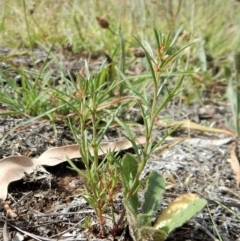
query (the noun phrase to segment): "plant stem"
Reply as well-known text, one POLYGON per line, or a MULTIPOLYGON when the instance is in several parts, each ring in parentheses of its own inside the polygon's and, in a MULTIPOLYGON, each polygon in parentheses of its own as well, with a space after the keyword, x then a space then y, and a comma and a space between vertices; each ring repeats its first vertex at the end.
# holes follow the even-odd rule
POLYGON ((240 33, 238 33, 236 40, 234 52, 234 56, 236 72, 236 87, 237 91, 236 96, 236 111, 235 122, 237 133, 239 136, 240 134, 240 125, 239 121, 240 107, 240 33))

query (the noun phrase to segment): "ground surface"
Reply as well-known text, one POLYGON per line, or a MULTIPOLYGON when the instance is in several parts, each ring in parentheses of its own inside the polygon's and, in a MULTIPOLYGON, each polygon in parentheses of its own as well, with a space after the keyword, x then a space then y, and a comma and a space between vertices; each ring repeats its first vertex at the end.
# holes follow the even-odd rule
MULTIPOLYGON (((217 133, 201 132, 191 129, 183 128, 173 134, 172 139, 167 140, 164 144, 168 144, 168 148, 162 152, 155 151, 148 163, 143 176, 151 170, 157 170, 166 178, 168 187, 160 206, 159 210, 166 207, 168 203, 181 194, 189 192, 197 193, 208 200, 208 206, 193 219, 172 233, 167 240, 177 241, 184 240, 219 240, 211 219, 212 217, 223 241, 240 240, 240 221, 230 211, 240 216, 240 189, 236 187, 234 175, 229 162, 229 158, 233 143, 239 143, 233 137, 217 133), (171 146, 178 139, 179 143, 171 146)), ((97 231, 98 225, 92 209, 81 196, 84 184, 80 176, 65 167, 69 164, 64 163, 57 166, 41 170, 25 178, 10 185, 8 199, 11 208, 18 216, 10 219, 6 222, 6 211, 0 206, 0 240, 3 240, 7 227, 10 237, 16 240, 114 240, 110 235, 100 237, 97 231), (95 223, 91 227, 90 231, 82 226, 86 217, 92 217, 95 223)), ((38 156, 49 148, 75 143, 72 135, 68 128, 62 124, 56 124, 56 133, 48 120, 41 120, 25 126, 14 129, 2 142, 0 148, 0 158, 15 155, 24 155, 32 157, 38 156)), ((211 101, 206 99, 201 106, 194 104, 187 107, 183 105, 178 107, 179 115, 178 120, 189 118, 195 121, 207 124, 215 122, 217 127, 224 128, 218 123, 223 123, 224 116, 229 113, 229 106, 225 103, 211 101)), ((105 56, 94 59, 89 55, 67 56, 61 53, 48 67, 54 82, 58 81, 58 68, 59 58, 66 73, 84 70, 84 61, 87 60, 93 68, 100 65, 105 56)), ((0 134, 2 138, 23 120, 15 117, 0 117, 0 134)), ((22 65, 34 73, 31 63, 32 59, 27 55, 14 57, 10 62, 16 66, 22 65)), ((17 80, 19 80, 18 74, 7 70, 9 62, 0 62, 0 68, 17 80)), ((47 55, 45 51, 35 50, 37 65, 41 63, 47 55)), ((126 227, 115 240, 131 240, 126 227)), ((159 118, 159 120, 166 115, 176 115, 171 103, 159 118)), ((160 138, 164 135, 165 128, 159 124, 155 130, 156 137, 160 138)), ((116 209, 121 208, 121 192, 116 197, 115 203, 116 209)), ((140 69, 136 67, 129 70, 129 75, 140 69)), ((114 139, 122 139, 121 135, 116 135, 114 139)), ((81 169, 81 160, 76 161, 81 169)), ((2 53, 9 51, 6 49, 1 49, 2 53)), ((6 107, 0 104, 0 108, 4 109, 6 107)), ((106 137, 110 142, 112 137, 106 137)))

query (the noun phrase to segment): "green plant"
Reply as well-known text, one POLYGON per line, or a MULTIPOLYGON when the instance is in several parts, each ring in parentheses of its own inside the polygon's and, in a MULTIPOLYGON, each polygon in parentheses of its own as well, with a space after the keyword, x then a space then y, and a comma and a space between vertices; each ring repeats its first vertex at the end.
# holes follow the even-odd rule
POLYGON ((104 136, 117 115, 122 104, 117 108, 103 108, 100 106, 112 106, 112 100, 114 100, 116 104, 121 103, 122 99, 121 98, 117 99, 111 95, 113 91, 117 86, 116 81, 109 83, 106 82, 107 67, 103 64, 100 70, 96 73, 91 75, 86 67, 86 79, 78 79, 76 86, 77 94, 71 98, 75 100, 68 103, 70 108, 77 113, 78 120, 73 126, 71 120, 67 122, 73 133, 75 138, 79 144, 79 148, 86 171, 79 170, 71 160, 69 160, 72 169, 77 171, 85 180, 86 189, 83 196, 93 208, 100 222, 101 230, 104 234, 104 225, 105 221, 104 214, 113 204, 113 201, 116 190, 119 183, 119 176, 117 168, 115 164, 117 157, 113 152, 109 151, 109 153, 103 157, 99 157, 99 152, 100 144, 104 137, 104 136), (76 105, 70 105, 73 101, 76 105))
MULTIPOLYGON (((17 84, 15 80, 7 77, 2 68, 0 75, 1 93, 0 98, 1 106, 0 115, 11 115, 25 117, 24 121, 10 131, 24 124, 47 117, 52 120, 65 120, 69 115, 69 124, 80 146, 80 151, 85 155, 83 160, 87 171, 78 172, 85 177, 87 189, 84 196, 94 208, 101 224, 104 225, 104 214, 110 205, 119 182, 124 189, 124 204, 126 211, 122 213, 120 220, 116 220, 112 214, 114 226, 112 234, 123 224, 126 216, 134 239, 141 238, 147 229, 152 236, 157 235, 156 229, 161 229, 160 238, 164 238, 173 228, 166 230, 166 226, 151 225, 154 221, 155 205, 161 200, 164 187, 160 174, 152 173, 143 181, 140 176, 152 152, 158 148, 166 136, 175 130, 170 130, 163 139, 159 139, 154 132, 154 119, 179 92, 181 87, 186 86, 186 98, 190 104, 192 100, 196 100, 196 86, 200 89, 215 85, 222 74, 212 77, 206 56, 210 55, 220 65, 229 61, 230 42, 233 37, 238 21, 237 17, 237 1, 227 5, 227 0, 209 2, 205 0, 199 1, 139 1, 139 5, 132 1, 123 1, 116 5, 114 1, 62 1, 44 0, 37 2, 32 5, 26 1, 3 0, 0 15, 0 46, 17 46, 33 48, 40 45, 48 46, 55 42, 73 44, 73 51, 87 50, 96 51, 106 51, 114 61, 102 67, 96 75, 88 73, 86 78, 78 79, 77 83, 63 78, 63 85, 53 87, 50 82, 50 77, 43 67, 38 75, 33 75, 23 68, 16 68, 12 64, 12 69, 21 75, 21 85, 17 84), (104 135, 115 121, 123 128, 123 132, 132 143, 135 155, 128 154, 120 159, 116 153, 110 152, 104 157, 99 157, 96 150, 104 135), (142 42, 149 64, 144 66, 150 73, 129 77, 124 74, 129 60, 129 47, 135 46, 133 34, 142 39, 147 39, 150 44, 142 42), (145 128, 146 144, 140 148, 135 141, 136 135, 127 121, 123 117, 132 106, 140 111, 145 128), (141 203, 138 199, 138 194, 147 185, 146 191, 151 190, 150 185, 156 178, 155 187, 161 187, 153 198, 152 207, 146 213, 145 200, 141 203), (165 39, 159 31, 154 38, 158 40, 156 53, 151 47, 154 40, 149 34, 150 26, 158 26, 165 31, 173 26, 174 30, 165 39), (201 39, 199 47, 192 48, 187 54, 185 65, 178 68, 179 64, 185 61, 181 57, 183 49, 179 48, 188 40, 201 39), (109 21, 110 27, 105 30, 99 29, 95 21, 98 16, 109 21), (183 70, 196 74, 190 74, 193 84, 186 79, 179 78, 183 70), (188 34, 186 38, 184 31, 178 34, 177 27, 183 23, 188 34), (127 160, 132 160, 133 166, 128 173, 123 173, 128 164, 127 160), (121 53, 119 68, 114 69, 115 65, 119 63, 118 54, 121 53), (42 21, 42 11, 46 11, 44 21, 42 21), (118 31, 112 31, 117 25, 121 26, 118 31), (171 41, 173 33, 178 41, 171 41), (113 177, 111 181, 107 180, 109 176, 113 177), (116 175, 120 169, 121 176, 116 175), (94 152, 88 150, 92 147, 94 152), (95 81, 100 84, 95 86, 95 81), (96 188, 96 193, 91 190, 96 188)), ((232 78, 232 74, 229 68, 225 68, 226 77, 228 81, 228 96, 232 108, 233 118, 227 120, 230 128, 239 135, 240 131, 239 115, 240 111, 240 46, 239 36, 234 49, 235 54, 236 78, 232 78)), ((199 102, 206 103, 199 90, 199 102)), ((0 59, 11 64, 11 55, 7 59, 0 59)), ((190 217, 184 217, 185 221, 190 217)))
POLYGON ((86 216, 82 225, 81 223, 81 226, 82 228, 90 230, 93 222, 92 223, 92 218, 87 216, 87 218, 86 216))
POLYGON ((45 78, 45 79, 41 81, 41 85, 36 81, 32 79, 40 79, 40 77, 32 76, 26 71, 22 68, 19 69, 13 69, 21 75, 21 79, 20 83, 10 77, 6 76, 4 73, 0 73, 6 81, 6 82, 2 88, 1 93, 0 99, 0 103, 4 104, 7 108, 7 112, 3 111, 0 114, 3 115, 16 115, 29 117, 29 116, 33 115, 33 116, 42 114, 42 113, 51 108, 51 106, 49 106, 50 98, 52 92, 48 86, 49 78, 45 78), (46 95, 47 90, 48 94, 46 95))
MULTIPOLYGON (((72 80, 62 77, 62 84, 55 87, 53 87, 54 83, 53 83, 49 74, 46 69, 51 62, 48 62, 47 60, 52 51, 53 45, 52 45, 40 70, 36 72, 32 72, 22 66, 18 67, 14 66, 11 62, 12 58, 16 55, 0 56, 0 60, 6 62, 10 66, 7 70, 0 70, 0 76, 2 76, 0 82, 2 86, 1 88, 0 103, 7 107, 6 109, 0 111, 0 115, 12 115, 24 117, 41 116, 41 118, 45 116, 51 120, 58 120, 62 118, 62 116, 69 114, 69 105, 66 104, 66 98, 63 102, 60 94, 64 92, 64 96, 71 96, 74 92, 75 87, 72 80), (18 73, 20 77, 20 81, 17 81, 6 74, 9 71, 13 71, 18 73)), ((28 55, 27 51, 21 54, 28 55)), ((62 76, 65 75, 61 72, 62 76)), ((73 105, 75 103, 69 103, 73 105)))
MULTIPOLYGON (((180 49, 175 49, 174 45, 180 31, 179 30, 172 40, 172 31, 165 38, 160 31, 154 30, 157 48, 155 55, 148 43, 140 43, 146 54, 151 73, 151 83, 147 87, 151 86, 152 95, 147 94, 150 89, 146 88, 139 92, 123 73, 120 73, 125 81, 126 86, 129 90, 134 92, 138 98, 137 103, 141 111, 144 123, 146 142, 144 147, 140 151, 135 141, 135 137, 126 123, 118 118, 116 119, 126 132, 126 136, 131 142, 135 151, 135 155, 127 154, 123 157, 122 161, 118 163, 124 189, 124 202, 125 209, 119 221, 120 224, 126 213, 131 235, 133 239, 137 241, 146 239, 151 240, 164 240, 171 231, 182 224, 203 208, 206 203, 203 199, 193 198, 185 205, 180 206, 168 216, 168 223, 160 224, 163 215, 158 218, 154 227, 151 227, 151 223, 154 219, 159 202, 165 189, 165 184, 161 175, 155 172, 150 173, 143 182, 140 177, 151 154, 162 144, 166 137, 176 130, 178 126, 173 129, 166 132, 164 137, 159 139, 154 138, 154 122, 158 115, 179 92, 183 77, 178 80, 174 87, 168 87, 169 82, 174 73, 176 67, 175 63, 184 49, 190 45, 180 49), (146 182, 147 186, 145 193, 145 200, 142 205, 139 201, 138 194, 146 182), (163 80, 160 78, 163 72, 168 72, 168 77, 163 80), (186 209, 187 215, 183 215, 181 209, 186 209), (137 211, 140 207, 140 213, 137 211)), ((168 207, 174 206, 174 202, 168 207)))
MULTIPOLYGON (((139 43, 145 52, 149 66, 150 72, 150 76, 143 78, 140 76, 136 76, 137 82, 125 75, 121 70, 116 67, 116 70, 120 77, 120 81, 116 79, 110 83, 105 83, 106 67, 102 66, 98 74, 93 75, 87 74, 87 78, 78 82, 79 97, 78 108, 72 106, 78 113, 79 123, 79 127, 75 128, 69 121, 68 123, 73 133, 79 144, 80 152, 87 172, 80 171, 70 159, 69 161, 72 169, 76 171, 84 177, 86 186, 84 197, 94 209, 102 228, 104 224, 104 213, 113 201, 114 192, 119 182, 123 188, 123 203, 125 208, 121 214, 119 220, 115 221, 114 215, 112 215, 114 226, 111 233, 114 235, 124 223, 124 219, 126 215, 132 238, 135 240, 141 240, 145 238, 156 240, 164 240, 171 231, 186 221, 199 211, 205 205, 205 201, 189 194, 191 201, 183 201, 181 205, 167 218, 169 219, 164 225, 160 218, 167 216, 160 216, 155 227, 150 226, 158 209, 158 204, 165 189, 165 183, 163 178, 160 174, 153 172, 148 175, 144 181, 140 178, 151 154, 162 144, 166 137, 176 130, 179 126, 167 131, 163 137, 159 139, 154 135, 154 124, 158 115, 179 92, 184 76, 180 77, 173 87, 169 84, 175 74, 176 64, 180 57, 183 50, 191 45, 179 49, 174 46, 180 32, 179 30, 173 38, 171 30, 165 38, 160 31, 154 30, 157 47, 155 53, 147 42, 139 43), (136 141, 136 136, 127 123, 119 114, 119 110, 123 108, 124 105, 122 101, 114 101, 120 105, 99 112, 99 107, 104 103, 112 103, 113 99, 118 99, 112 94, 117 91, 120 84, 126 94, 131 97, 125 104, 139 109, 144 122, 144 134, 146 142, 143 148, 139 147, 136 141), (105 156, 103 161, 99 161, 99 153, 98 148, 105 135, 114 121, 115 121, 122 127, 126 137, 132 144, 135 155, 127 153, 122 159, 118 157, 111 151, 105 156), (139 200, 138 195, 146 184, 145 200, 142 205, 139 200), (181 215, 184 210, 190 215, 181 215), (104 125, 99 124, 104 120, 104 125), (166 76, 164 80, 160 76, 166 76), (88 137, 90 132, 91 138, 88 137), (141 209, 140 213, 137 211, 141 209)), ((169 207, 169 210, 174 205, 174 201, 169 207)))
MULTIPOLYGON (((197 197, 196 195, 192 194, 185 194, 181 196, 176 199, 171 203, 169 205, 155 221, 155 212, 158 210, 159 202, 162 198, 165 190, 165 182, 163 178, 160 174, 156 172, 152 172, 148 177, 147 183, 147 187, 144 194, 144 201, 140 206, 137 197, 129 199, 124 199, 124 205, 126 209, 126 213, 131 236, 135 241, 146 240, 162 241, 167 238, 168 234, 188 220, 198 212, 206 205, 206 201, 197 197), (139 214, 138 209, 140 207, 141 212, 139 214), (153 221, 154 225, 152 226, 153 221)), ((134 165, 131 166, 134 168, 134 165)))

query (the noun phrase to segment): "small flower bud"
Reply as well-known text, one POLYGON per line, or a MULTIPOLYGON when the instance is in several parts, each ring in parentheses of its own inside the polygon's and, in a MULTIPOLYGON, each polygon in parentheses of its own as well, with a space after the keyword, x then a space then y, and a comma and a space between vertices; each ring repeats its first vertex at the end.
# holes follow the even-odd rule
POLYGON ((161 72, 161 68, 157 67, 155 68, 155 72, 161 72))
POLYGON ((162 61, 168 60, 167 59, 171 56, 167 54, 162 57, 162 61))

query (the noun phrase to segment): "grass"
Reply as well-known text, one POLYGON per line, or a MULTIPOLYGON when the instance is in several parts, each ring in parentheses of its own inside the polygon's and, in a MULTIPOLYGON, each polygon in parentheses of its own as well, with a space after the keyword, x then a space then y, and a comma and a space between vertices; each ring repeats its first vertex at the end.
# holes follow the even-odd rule
MULTIPOLYGON (((125 215, 131 216, 131 209, 137 214, 136 202, 138 193, 151 178, 150 174, 144 183, 139 178, 151 154, 160 146, 164 139, 153 139, 154 122, 159 113, 171 102, 188 105, 194 101, 201 103, 203 92, 216 82, 221 82, 224 75, 224 68, 213 74, 213 68, 217 66, 233 65, 233 58, 228 57, 232 50, 232 43, 238 29, 238 14, 240 6, 238 2, 224 0, 212 1, 158 1, 106 1, 40 1, 11 0, 3 2, 0 14, 0 46, 8 46, 14 49, 28 48, 34 63, 33 49, 41 47, 48 50, 48 56, 36 75, 32 75, 23 66, 16 67, 12 61, 18 54, 14 53, 0 56, 1 60, 9 64, 9 70, 0 72, 2 84, 0 102, 4 107, 0 115, 11 115, 24 117, 28 121, 32 118, 48 118, 54 123, 58 121, 65 122, 71 129, 74 136, 80 147, 81 156, 87 172, 85 174, 70 161, 71 167, 84 177, 86 186, 85 198, 94 209, 102 229, 105 223, 104 214, 113 202, 114 193, 120 182, 124 189, 124 199, 133 202, 127 204, 118 222, 112 214, 113 234, 122 225, 125 215), (59 74, 62 84, 54 86, 47 70, 50 63, 48 57, 60 51, 64 43, 72 46, 73 53, 81 53, 86 50, 98 55, 106 54, 107 59, 97 71, 92 74, 86 61, 85 68, 85 76, 78 75, 75 81, 72 76, 66 76, 59 63, 59 74), (126 137, 133 143, 134 155, 121 158, 114 153, 108 152, 103 161, 98 158, 98 148, 106 133, 114 125, 122 126, 126 137), (134 142, 135 134, 129 126, 129 122, 124 118, 133 107, 138 110, 144 125, 146 143, 140 154, 136 142, 134 142), (126 69, 140 61, 146 72, 130 76, 126 75, 126 69), (136 168, 131 177, 124 170, 124 164, 128 158, 132 160, 136 168), (5 74, 12 69, 20 75, 20 84, 5 74), (143 59, 132 53, 135 48, 142 49, 143 59), (94 155, 90 155, 89 148, 95 149, 94 155), (108 181, 110 175, 112 182, 108 181), (91 132, 91 138, 87 137, 91 132)), ((134 235, 142 235, 132 227, 134 235)), ((239 123, 235 120, 237 127, 239 135, 239 123)), ((170 135, 170 130, 165 136, 170 135)))
MULTIPOLYGON (((232 50, 232 46, 233 40, 238 30, 238 14, 239 3, 233 1, 230 3, 226 0, 220 0, 212 2, 204 1, 199 2, 193 1, 186 2, 184 1, 149 1, 139 0, 138 4, 131 1, 123 1, 117 4, 114 0, 107 3, 100 1, 73 1, 69 2, 63 1, 51 1, 43 0, 39 2, 10 0, 3 2, 0 14, 0 46, 9 46, 13 48, 23 47, 27 47, 31 49, 38 46, 50 49, 54 43, 55 47, 70 43, 75 53, 89 51, 93 53, 100 53, 105 52, 115 61, 120 69, 131 61, 132 49, 139 46, 135 38, 154 44, 154 38, 152 34, 152 29, 155 28, 167 33, 172 27, 174 34, 182 25, 184 28, 184 34, 178 39, 177 46, 180 48, 190 42, 198 41, 188 52, 182 70, 197 72, 201 80, 192 76, 186 84, 189 91, 187 98, 188 103, 195 97, 196 89, 198 89, 198 101, 201 101, 202 91, 214 82, 218 82, 224 69, 220 69, 220 74, 213 77, 211 73, 212 69, 206 67, 210 64, 207 59, 210 55, 213 59, 213 65, 223 66, 232 64, 234 58, 229 58, 229 54, 232 50), (107 20, 110 26, 109 28, 105 29, 100 28, 95 18, 101 17, 107 20), (125 64, 119 62, 120 55, 125 53, 126 59, 122 58, 125 64), (123 42, 125 51, 121 51, 123 42), (192 84, 197 88, 191 88, 192 84), (121 38, 118 37, 121 32, 121 38)), ((9 60, 12 58, 10 53, 9 60)))
POLYGON ((129 1, 123 1, 117 4, 114 0, 107 2, 97 1, 70 1, 72 2, 60 1, 59 2, 43 0, 38 2, 32 1, 23 1, 12 0, 8 1, 4 1, 0 17, 1 25, 0 42, 1 46, 8 45, 16 47, 42 44, 51 46, 53 42, 73 44, 75 51, 82 49, 87 50, 106 50, 111 51, 118 40, 118 36, 113 36, 112 32, 100 30, 95 18, 99 16, 107 19, 112 29, 116 31, 120 25, 124 37, 129 41, 131 46, 137 43, 133 40, 133 36, 143 39, 153 43, 154 39, 151 35, 152 28, 158 28, 163 31, 167 31, 173 27, 177 29, 183 24, 186 31, 192 32, 191 38, 203 38, 206 45, 206 50, 217 52, 219 56, 230 49, 229 43, 231 42, 236 31, 238 19, 236 17, 238 10, 239 4, 232 1, 231 4, 226 0, 220 0, 210 3, 206 1, 197 2, 193 1, 188 2, 180 1, 147 1, 141 0, 137 3, 129 1))

